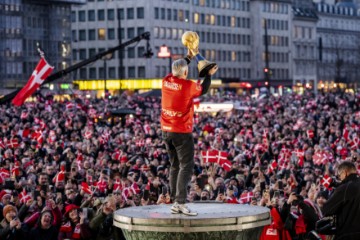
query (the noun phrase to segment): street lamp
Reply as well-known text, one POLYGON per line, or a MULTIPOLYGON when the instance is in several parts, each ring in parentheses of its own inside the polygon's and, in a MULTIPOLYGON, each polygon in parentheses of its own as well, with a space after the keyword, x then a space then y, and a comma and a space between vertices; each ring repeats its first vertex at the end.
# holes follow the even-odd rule
POLYGON ((103 65, 104 71, 104 98, 107 98, 107 71, 107 61, 111 59, 112 57, 112 53, 110 53, 102 57, 102 59, 104 62, 104 67, 103 65))
POLYGON ((161 58, 169 58, 169 71, 170 69, 169 73, 173 72, 172 71, 172 62, 170 49, 169 49, 165 44, 160 47, 160 51, 158 53, 158 57, 161 58))

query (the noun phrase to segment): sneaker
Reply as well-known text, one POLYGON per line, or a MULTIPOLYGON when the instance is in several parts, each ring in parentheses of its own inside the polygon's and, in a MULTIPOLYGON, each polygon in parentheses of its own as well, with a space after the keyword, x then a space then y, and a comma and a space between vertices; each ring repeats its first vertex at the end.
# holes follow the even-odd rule
POLYGON ((193 212, 191 211, 186 204, 180 204, 176 203, 172 206, 171 211, 171 212, 175 214, 178 213, 183 213, 185 215, 192 216, 196 216, 199 214, 195 212, 193 212))
POLYGON ((176 214, 181 213, 179 208, 179 204, 176 202, 172 205, 171 209, 171 213, 174 214, 176 214))

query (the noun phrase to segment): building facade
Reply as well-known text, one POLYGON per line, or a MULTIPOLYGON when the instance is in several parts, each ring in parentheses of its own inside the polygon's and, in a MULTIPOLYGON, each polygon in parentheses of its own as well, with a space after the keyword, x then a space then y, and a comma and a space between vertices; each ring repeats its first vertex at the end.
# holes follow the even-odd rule
POLYGON ((299 0, 293 2, 292 9, 292 42, 292 73, 293 86, 302 86, 307 84, 308 87, 312 87, 316 85, 317 79, 318 50, 317 32, 316 29, 318 19, 315 6, 311 0, 299 0))
POLYGON ((317 36, 319 43, 320 57, 318 66, 319 80, 319 84, 326 84, 347 83, 349 84, 356 83, 360 77, 359 66, 360 68, 360 23, 359 12, 355 4, 350 1, 343 1, 333 5, 322 3, 317 4, 317 12, 319 19, 317 26, 317 36))
MULTIPOLYGON (((0 0, 0 84, 5 89, 22 87, 27 81, 39 60, 39 55, 37 51, 38 45, 43 49, 50 64, 55 66, 55 71, 61 70, 69 66, 71 62, 71 56, 70 52, 71 46, 71 24, 70 17, 71 13, 70 6, 75 3, 78 4, 87 2, 84 0, 51 0, 47 1, 33 0, 0 0)), ((66 76, 63 80, 65 82, 66 76)))

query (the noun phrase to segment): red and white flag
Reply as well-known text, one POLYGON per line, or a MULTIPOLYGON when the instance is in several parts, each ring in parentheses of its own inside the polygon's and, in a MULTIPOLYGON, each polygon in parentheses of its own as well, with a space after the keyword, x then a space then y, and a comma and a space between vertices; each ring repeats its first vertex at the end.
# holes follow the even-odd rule
POLYGON ((27 194, 26 189, 25 191, 25 187, 23 190, 19 195, 20 202, 24 204, 29 200, 31 199, 31 196, 27 194))
POLYGON ((13 104, 17 106, 21 106, 29 96, 30 96, 42 85, 45 80, 53 70, 54 68, 47 63, 44 57, 41 57, 41 58, 27 83, 18 93, 12 101, 13 104))
POLYGON ((332 181, 331 177, 330 177, 327 175, 325 175, 320 181, 321 185, 322 185, 329 190, 331 190, 331 188, 329 187, 332 181))
POLYGON ((251 200, 253 196, 253 192, 245 192, 247 193, 242 193, 240 197, 240 203, 247 203, 251 202, 251 200))
POLYGON ((220 163, 224 160, 227 160, 228 154, 228 153, 224 151, 212 150, 215 152, 217 159, 217 163, 220 164, 222 164, 220 163))
POLYGON ((228 172, 231 171, 232 167, 232 165, 231 161, 230 161, 226 159, 222 159, 221 161, 220 159, 220 165, 224 170, 228 172))
POLYGON ((269 166, 267 174, 271 174, 271 173, 275 172, 275 171, 277 167, 277 163, 274 159, 269 166))
POLYGON ((10 172, 7 170, 3 168, 1 168, 0 171, 0 183, 6 182, 4 181, 8 178, 10 178, 10 172))
POLYGON ((217 156, 216 158, 216 153, 213 151, 209 150, 207 151, 201 151, 201 155, 202 157, 203 163, 212 163, 216 162, 217 156))

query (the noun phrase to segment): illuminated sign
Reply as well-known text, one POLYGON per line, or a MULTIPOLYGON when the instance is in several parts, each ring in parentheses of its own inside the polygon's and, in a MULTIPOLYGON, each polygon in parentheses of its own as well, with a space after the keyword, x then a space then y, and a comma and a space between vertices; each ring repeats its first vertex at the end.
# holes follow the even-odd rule
POLYGON ((60 89, 65 89, 63 90, 70 89, 70 84, 60 84, 60 89))
POLYGON ((195 112, 227 112, 232 110, 234 106, 234 104, 232 103, 215 103, 203 102, 205 103, 200 103, 199 107, 195 107, 195 112))
MULTIPOLYGON (((122 80, 116 79, 110 79, 106 81, 106 88, 110 90, 120 90, 118 89, 127 90, 150 89, 161 89, 162 85, 162 79, 120 79, 122 80)), ((104 90, 104 80, 74 80, 73 83, 77 85, 79 90, 104 90)), ((221 85, 222 81, 217 79, 211 81, 212 87, 221 85)), ((192 80, 195 81, 197 80, 192 80)))

